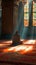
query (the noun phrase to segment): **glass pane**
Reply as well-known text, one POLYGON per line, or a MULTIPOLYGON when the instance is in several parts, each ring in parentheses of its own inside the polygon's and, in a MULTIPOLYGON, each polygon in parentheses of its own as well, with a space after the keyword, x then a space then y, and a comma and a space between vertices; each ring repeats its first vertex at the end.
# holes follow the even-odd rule
POLYGON ((33 0, 33 26, 36 26, 36 4, 33 0))
POLYGON ((27 0, 26 4, 24 6, 24 26, 29 26, 29 4, 28 0, 27 0))

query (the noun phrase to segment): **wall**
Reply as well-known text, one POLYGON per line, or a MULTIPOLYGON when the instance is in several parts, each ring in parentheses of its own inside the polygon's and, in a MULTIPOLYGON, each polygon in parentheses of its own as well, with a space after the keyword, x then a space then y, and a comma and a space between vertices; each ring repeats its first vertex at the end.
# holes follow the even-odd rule
POLYGON ((10 0, 6 1, 8 0, 3 0, 2 3, 2 37, 3 39, 7 39, 11 38, 11 35, 13 31, 13 0, 10 0))

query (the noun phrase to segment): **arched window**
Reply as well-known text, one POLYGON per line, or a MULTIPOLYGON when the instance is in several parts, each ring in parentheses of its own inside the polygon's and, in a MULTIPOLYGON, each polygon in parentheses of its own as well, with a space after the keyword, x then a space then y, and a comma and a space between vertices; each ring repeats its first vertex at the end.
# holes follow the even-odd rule
POLYGON ((32 17, 33 7, 33 1, 31 0, 27 0, 26 4, 24 6, 24 25, 25 27, 30 26, 32 26, 32 22, 33 16, 32 17))
POLYGON ((36 0, 27 0, 27 2, 24 7, 24 25, 25 27, 30 26, 36 26, 36 0))

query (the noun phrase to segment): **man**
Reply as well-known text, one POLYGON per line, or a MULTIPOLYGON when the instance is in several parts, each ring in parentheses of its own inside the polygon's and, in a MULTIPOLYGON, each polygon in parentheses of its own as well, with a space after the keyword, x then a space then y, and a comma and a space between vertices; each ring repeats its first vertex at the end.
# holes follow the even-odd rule
POLYGON ((18 31, 16 31, 16 33, 14 35, 12 41, 13 39, 13 43, 12 46, 18 45, 20 41, 20 34, 19 36, 18 31))

